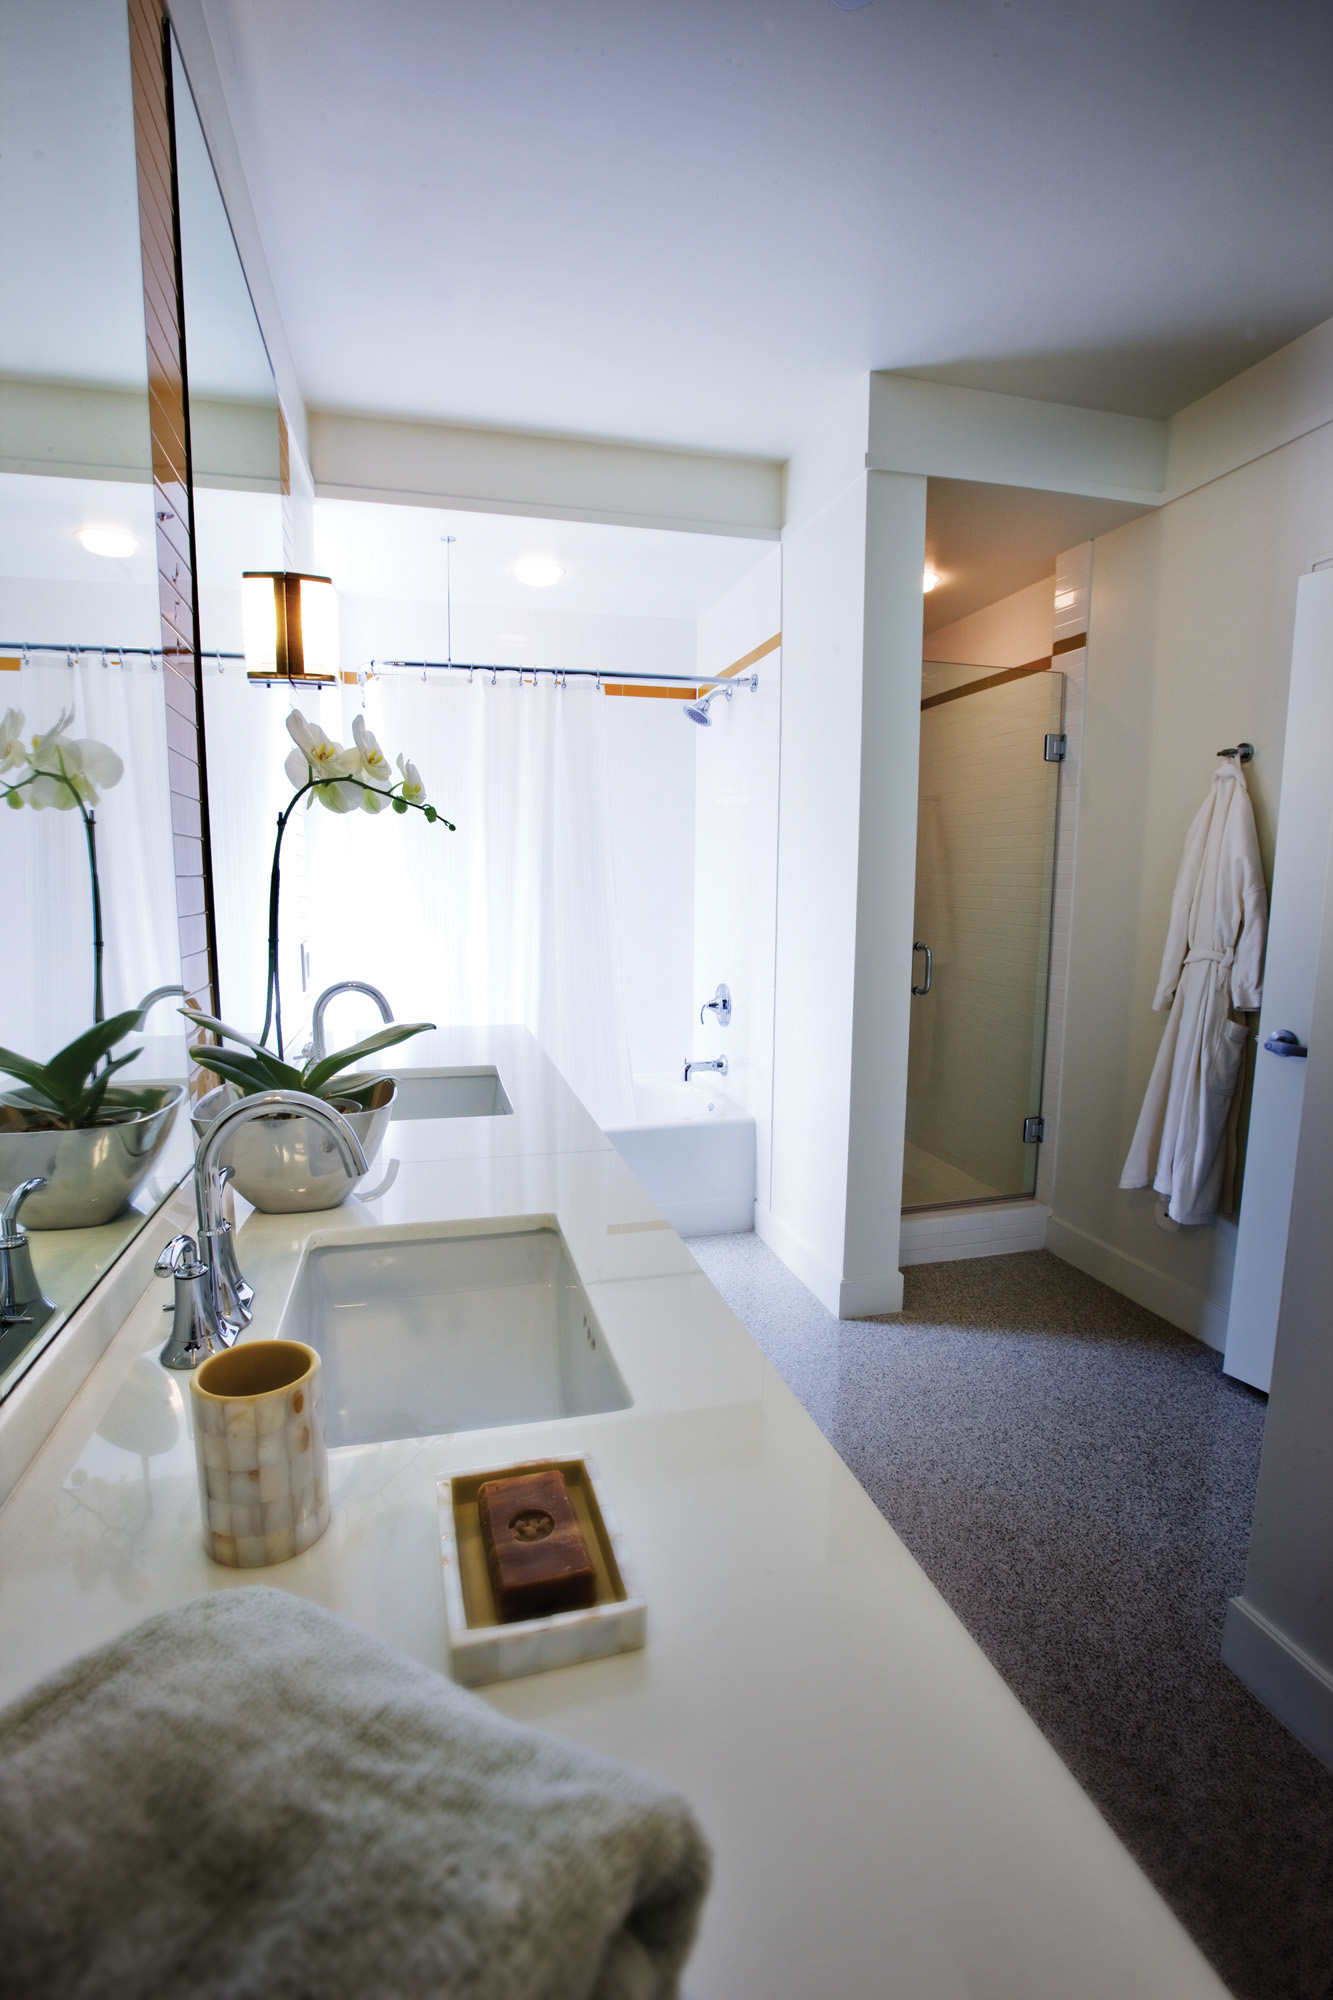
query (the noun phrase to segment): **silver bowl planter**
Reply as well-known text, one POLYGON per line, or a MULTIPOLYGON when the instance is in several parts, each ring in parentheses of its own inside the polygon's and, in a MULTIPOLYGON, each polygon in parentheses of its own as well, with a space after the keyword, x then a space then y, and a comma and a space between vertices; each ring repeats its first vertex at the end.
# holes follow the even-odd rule
MULTIPOLYGON (((223 1149, 222 1163, 232 1168, 232 1186, 261 1213, 308 1212, 338 1206, 353 1191, 358 1179, 347 1173, 327 1132, 298 1113, 283 1112, 240 1126, 223 1149)), ((360 1142, 368 1165, 373 1164, 392 1116, 396 1087, 393 1078, 360 1075, 347 1078, 329 1103, 342 1112, 360 1142)), ((197 1138, 202 1139, 215 1119, 239 1095, 234 1086, 225 1083, 199 1099, 191 1118, 197 1138)))
MULTIPOLYGON (((71 1131, 0 1132, 0 1202, 23 1181, 40 1175, 49 1184, 26 1199, 21 1220, 37 1229, 68 1229, 98 1226, 120 1214, 151 1172, 163 1148, 186 1093, 184 1085, 108 1088, 104 1104, 117 1120, 71 1131)), ((6 1102, 23 1104, 24 1094, 6 1092, 6 1102)))

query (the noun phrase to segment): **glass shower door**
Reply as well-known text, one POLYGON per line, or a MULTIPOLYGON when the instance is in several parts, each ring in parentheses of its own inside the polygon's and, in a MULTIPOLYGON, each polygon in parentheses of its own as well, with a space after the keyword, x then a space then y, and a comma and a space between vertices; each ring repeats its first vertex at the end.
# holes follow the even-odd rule
POLYGON ((1045 761, 1045 737, 1061 729, 1064 677, 1049 670, 1006 675, 929 662, 923 676, 915 919, 914 985, 911 1016, 903 1207, 910 1209, 1005 1199, 1035 1192, 1038 1148, 1025 1134, 1025 1123, 1040 1114, 1059 764, 1045 761))

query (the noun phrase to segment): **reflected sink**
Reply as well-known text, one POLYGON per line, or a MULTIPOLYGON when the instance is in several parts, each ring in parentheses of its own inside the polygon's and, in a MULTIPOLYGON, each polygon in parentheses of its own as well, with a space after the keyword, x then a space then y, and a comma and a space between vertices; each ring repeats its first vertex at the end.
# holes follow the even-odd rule
POLYGON ((280 1332, 305 1341, 323 1357, 327 1441, 330 1447, 572 1417, 627 1408, 632 1402, 554 1219, 526 1217, 480 1233, 444 1234, 412 1229, 368 1231, 362 1238, 312 1244, 303 1260, 280 1332))
POLYGON ((511 1115, 513 1108, 495 1067, 481 1066, 455 1069, 408 1069, 393 1072, 398 1089, 392 1114, 393 1121, 422 1119, 511 1115))

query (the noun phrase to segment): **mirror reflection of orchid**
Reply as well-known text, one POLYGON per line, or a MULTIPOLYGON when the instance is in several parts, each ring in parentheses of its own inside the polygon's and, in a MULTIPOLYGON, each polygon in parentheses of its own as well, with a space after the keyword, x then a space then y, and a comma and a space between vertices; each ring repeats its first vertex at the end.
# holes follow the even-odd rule
POLYGON ((0 721, 0 791, 9 807, 16 809, 79 811, 83 820, 90 870, 93 922, 93 992, 95 1025, 104 1021, 102 911, 96 849, 95 808, 102 792, 115 786, 124 774, 123 760, 111 747, 95 739, 71 737, 74 710, 63 710, 52 728, 27 740, 23 739, 24 713, 11 707, 0 721))
POLYGON ((8 1091, 0 1105, 0 1130, 75 1130, 132 1116, 133 1101, 107 1097, 113 1074, 138 1056, 138 1050, 112 1058, 113 1046, 140 1027, 154 999, 184 991, 178 986, 157 989, 136 1007, 105 1019, 103 999, 103 931, 94 810, 102 792, 115 786, 124 774, 123 760, 111 747, 93 738, 70 736, 74 710, 62 711, 52 728, 25 740, 23 712, 10 708, 0 720, 0 792, 11 809, 78 811, 83 821, 89 862, 93 924, 93 1026, 44 1064, 0 1047, 0 1072, 18 1079, 21 1089, 8 1091))
POLYGON ((283 768, 296 790, 278 819, 270 882, 267 988, 265 1018, 257 1046, 265 1048, 272 1028, 280 1062, 284 1055, 278 958, 281 847, 286 828, 302 797, 308 806, 317 801, 330 811, 341 815, 358 809, 373 815, 389 810, 401 815, 418 810, 428 822, 457 830, 427 799, 416 764, 399 754, 396 772, 360 714, 353 721, 353 745, 345 746, 328 736, 295 708, 287 717, 287 727, 295 745, 283 768))

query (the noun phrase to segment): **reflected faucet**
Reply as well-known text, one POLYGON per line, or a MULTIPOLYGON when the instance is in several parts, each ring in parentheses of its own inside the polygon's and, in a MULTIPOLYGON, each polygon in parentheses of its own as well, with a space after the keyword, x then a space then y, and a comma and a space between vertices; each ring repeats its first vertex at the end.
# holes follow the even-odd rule
POLYGON ((373 985, 358 980, 348 979, 332 985, 323 991, 315 1002, 312 1021, 312 1037, 309 1053, 312 1060, 322 1060, 328 1052, 325 1044, 323 1024, 325 1011, 332 998, 346 992, 360 992, 376 1003, 385 1024, 391 1023, 394 1019, 390 1005, 383 993, 373 985))
POLYGON ((223 1194, 231 1170, 218 1164, 220 1150, 232 1133, 243 1124, 281 1112, 298 1113, 327 1129, 347 1173, 359 1179, 369 1168, 357 1135, 341 1114, 325 1101, 302 1091, 277 1090, 244 1097, 226 1108, 213 1123, 198 1147, 194 1178, 199 1245, 187 1237, 175 1237, 158 1259, 157 1271, 177 1279, 177 1318, 164 1360, 165 1365, 187 1369, 234 1343, 243 1327, 251 1322, 254 1293, 242 1275, 236 1260, 230 1223, 223 1212, 223 1194))
POLYGON ((57 1308, 43 1295, 33 1267, 28 1237, 19 1219, 19 1211, 26 1196, 48 1185, 43 1177, 35 1177, 19 1184, 10 1194, 0 1215, 0 1334, 16 1325, 25 1324, 34 1332, 57 1308))
POLYGON ((686 1059, 684 1063, 684 1080, 687 1084, 694 1072, 715 1072, 725 1076, 728 1072, 728 1059, 724 1056, 710 1060, 694 1060, 686 1059))

